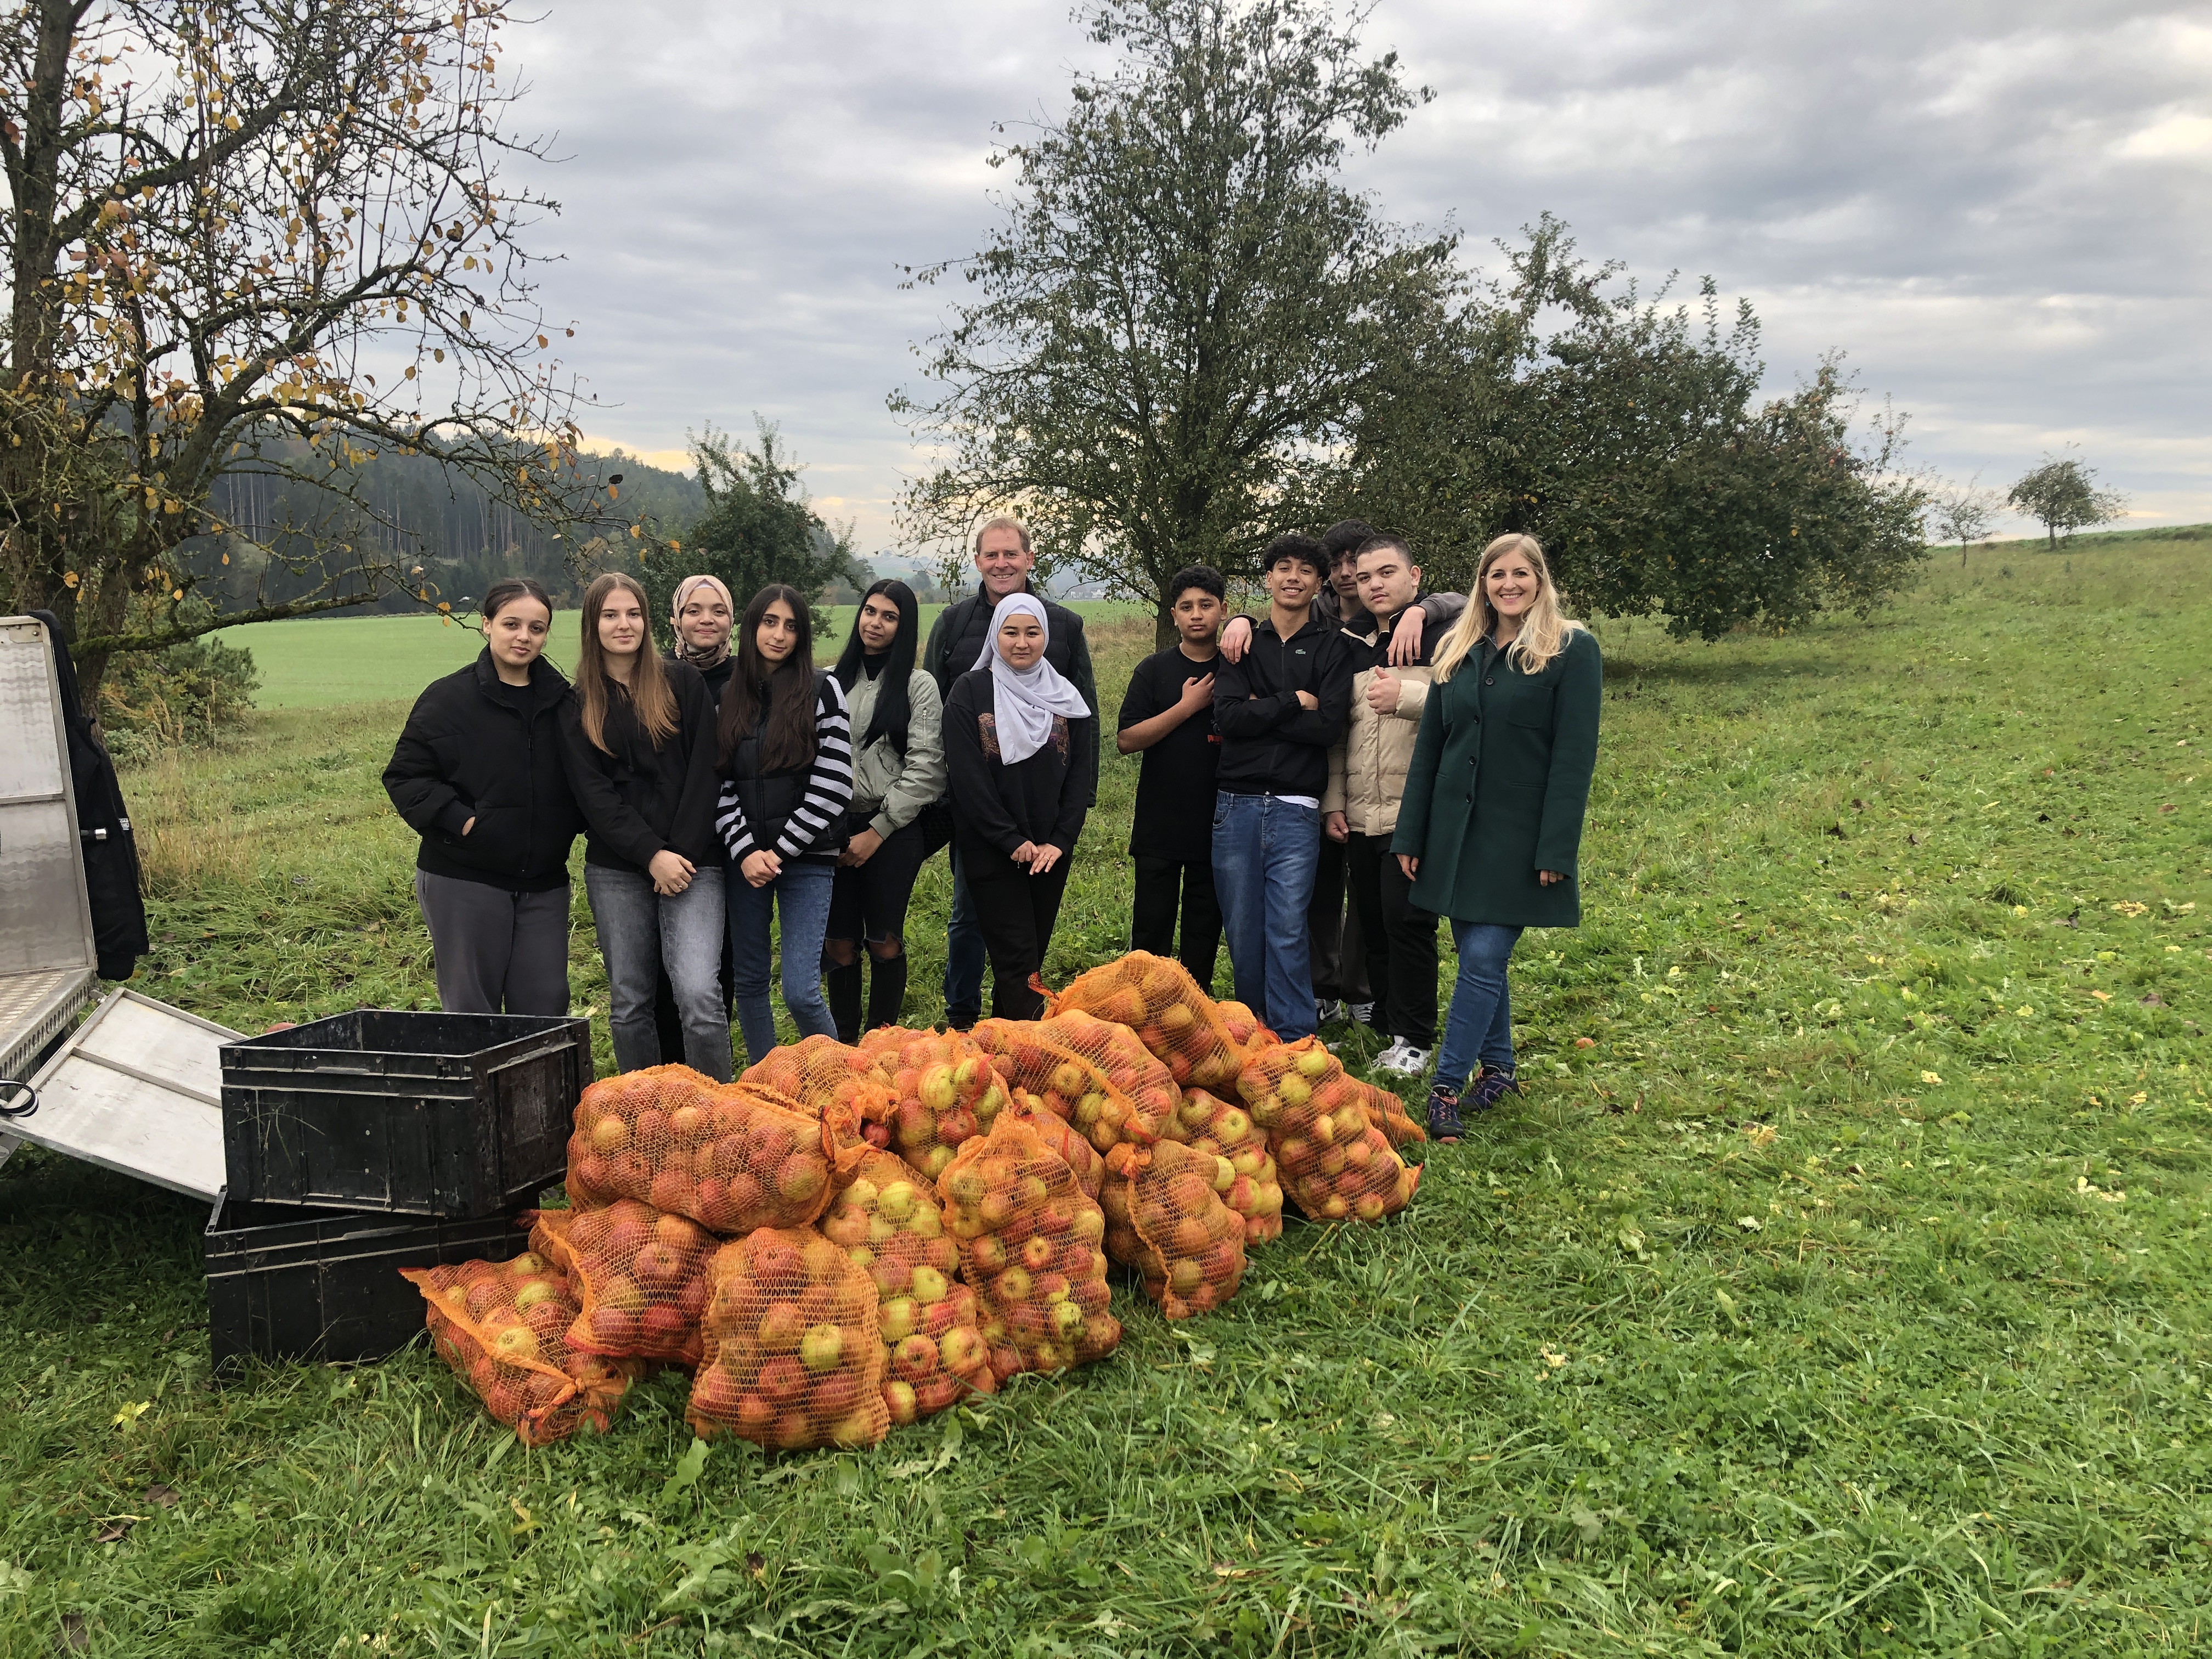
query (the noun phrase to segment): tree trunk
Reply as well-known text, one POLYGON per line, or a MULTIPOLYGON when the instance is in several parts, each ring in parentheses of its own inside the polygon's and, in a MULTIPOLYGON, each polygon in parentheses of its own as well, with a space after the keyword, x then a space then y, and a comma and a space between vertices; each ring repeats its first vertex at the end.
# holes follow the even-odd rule
POLYGON ((1155 617, 1155 650, 1165 649, 1176 644, 1181 636, 1174 618, 1172 597, 1164 597, 1157 605, 1155 617))

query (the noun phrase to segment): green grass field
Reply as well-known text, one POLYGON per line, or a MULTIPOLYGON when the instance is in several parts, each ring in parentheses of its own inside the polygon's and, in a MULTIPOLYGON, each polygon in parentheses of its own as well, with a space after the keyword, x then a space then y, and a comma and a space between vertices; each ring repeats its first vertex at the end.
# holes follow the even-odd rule
MULTIPOLYGON (((224 642, 252 650, 261 681, 256 704, 264 710, 348 708, 401 696, 410 698, 430 680, 472 661, 483 645, 481 635, 471 628, 429 615, 338 615, 228 629, 218 635, 224 642)), ((578 613, 563 611, 556 617, 546 655, 565 672, 573 672, 578 642, 578 613)), ((817 644, 817 657, 827 663, 841 647, 857 607, 830 607, 833 625, 817 644)), ((1074 607, 1091 622, 1103 623, 1138 614, 1138 608, 1114 601, 1078 601, 1074 607)), ((944 606, 922 606, 925 630, 944 606)))
MULTIPOLYGON (((102 1171, 21 1153, 0 1173, 0 1650, 10 1655, 1296 1655, 2113 1654, 2198 1650, 2212 1610, 2212 1301, 2206 1281, 2212 1118, 2203 1026, 2212 988, 2206 544, 2084 538, 2058 556, 2021 546, 1935 562, 1923 585, 1874 620, 1681 646, 1647 623, 1607 627, 1607 720, 1585 854, 1586 926, 1524 939, 1515 986, 1526 1095, 1436 1150, 1413 1210, 1380 1229, 1290 1225, 1224 1311, 1170 1329, 1131 1286, 1116 1286, 1125 1343, 1105 1364, 1011 1389, 858 1455, 772 1455, 724 1443, 693 1474, 678 1376, 641 1385, 609 1437, 532 1453, 493 1425, 421 1344, 380 1365, 265 1367, 234 1388, 210 1386, 195 1206, 102 1171)), ((245 743, 127 776, 155 890, 150 992, 238 1026, 432 995, 404 833, 375 781, 405 705, 267 714, 245 743)), ((1127 924, 1132 763, 1111 759, 1048 973, 1059 978, 1118 952, 1127 924)), ((940 860, 917 896, 911 1020, 933 1019, 946 898, 940 860)), ((1102 688, 1109 708, 1149 629, 1102 629, 1102 688)), ((578 1007, 605 1002, 581 911, 571 946, 578 1007)))

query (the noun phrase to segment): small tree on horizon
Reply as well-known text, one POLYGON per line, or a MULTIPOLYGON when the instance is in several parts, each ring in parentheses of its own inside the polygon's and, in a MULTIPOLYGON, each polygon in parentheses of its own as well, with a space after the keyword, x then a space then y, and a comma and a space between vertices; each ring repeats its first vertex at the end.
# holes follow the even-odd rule
POLYGON ((1966 562, 1969 544, 1985 539, 2002 501, 1995 491, 1978 486, 1978 474, 1966 483, 1944 485, 1936 491, 1930 501, 1930 526, 1940 539, 1947 543, 1955 541, 1960 545, 1962 565, 1966 562))
POLYGON ((2069 538, 2078 530, 2115 520, 2124 514, 2128 499, 2118 492, 2097 489, 2095 471, 2076 456, 2046 454, 2041 463, 2017 481, 2007 495, 2008 504, 2045 526, 2049 547, 2055 550, 2062 530, 2069 538))

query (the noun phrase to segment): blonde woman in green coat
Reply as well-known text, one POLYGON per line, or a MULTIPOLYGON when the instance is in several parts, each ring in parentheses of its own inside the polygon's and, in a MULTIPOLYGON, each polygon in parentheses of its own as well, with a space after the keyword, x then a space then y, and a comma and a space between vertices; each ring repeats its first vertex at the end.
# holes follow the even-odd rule
POLYGON ((1461 1136, 1462 1085, 1480 1066, 1468 1109, 1485 1111, 1516 1084, 1506 967, 1525 927, 1576 927, 1581 919, 1577 860, 1597 747, 1602 672, 1599 647, 1586 628, 1564 614, 1538 541, 1525 534, 1499 537, 1483 550, 1467 609, 1439 644, 1391 848, 1411 881, 1410 902, 1448 918, 1460 962, 1426 1112, 1431 1139, 1449 1144, 1461 1136))

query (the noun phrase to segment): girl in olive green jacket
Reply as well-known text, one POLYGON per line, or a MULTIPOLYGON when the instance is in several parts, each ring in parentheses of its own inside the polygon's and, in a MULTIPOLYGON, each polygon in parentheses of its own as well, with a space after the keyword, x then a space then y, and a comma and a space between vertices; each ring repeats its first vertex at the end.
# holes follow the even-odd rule
POLYGON ((1468 1109, 1485 1111, 1516 1084, 1505 965, 1523 927, 1579 925, 1578 848, 1596 752, 1601 690, 1601 653, 1589 631, 1563 614, 1539 544, 1525 534, 1496 538, 1480 557, 1468 610, 1439 644, 1391 847, 1412 883, 1412 902, 1449 918, 1461 960, 1427 1109, 1431 1139, 1448 1143, 1459 1138, 1462 1084, 1480 1063, 1468 1109))
POLYGON ((836 672, 846 692, 854 753, 854 781, 848 816, 849 839, 837 866, 824 945, 827 1001, 840 1041, 853 1044, 862 1032, 860 945, 865 944, 871 969, 865 1030, 900 1023, 908 972, 902 938, 907 906, 927 848, 921 813, 945 793, 946 769, 941 738, 941 702, 934 678, 915 667, 920 617, 915 596, 905 583, 887 578, 873 584, 864 596, 836 672))

